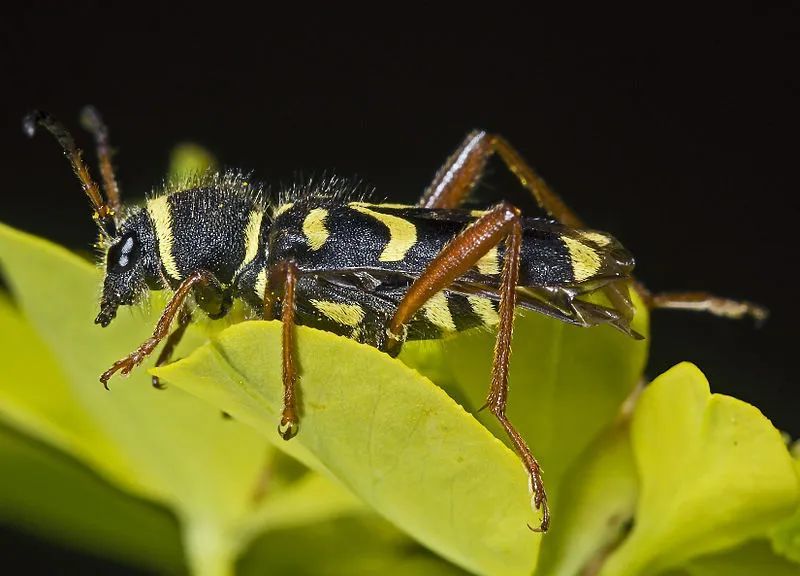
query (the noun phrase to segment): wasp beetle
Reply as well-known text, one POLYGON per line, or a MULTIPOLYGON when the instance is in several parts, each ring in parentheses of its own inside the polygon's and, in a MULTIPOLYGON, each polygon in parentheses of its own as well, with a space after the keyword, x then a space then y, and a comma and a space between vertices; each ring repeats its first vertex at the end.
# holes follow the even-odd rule
POLYGON ((530 309, 579 326, 608 324, 633 337, 641 337, 629 328, 634 311, 628 291, 632 284, 649 306, 696 309, 736 318, 750 315, 762 320, 766 312, 756 305, 695 293, 652 295, 631 277, 634 261, 629 252, 609 234, 587 228, 502 137, 474 130, 448 159, 416 205, 369 203, 346 182, 335 178, 293 187, 276 202, 267 202, 259 187, 237 172, 210 173, 151 197, 142 208, 123 208, 111 161, 107 129, 93 107, 82 113, 82 125, 93 135, 99 159, 102 189, 93 180, 70 133, 48 114, 37 111, 26 116, 22 125, 29 136, 41 125, 58 140, 90 201, 104 251, 105 274, 97 323, 104 327, 112 321, 119 306, 135 304, 150 290, 166 289, 173 293, 151 337, 132 353, 113 364, 100 378, 105 385, 116 372, 127 374, 166 340, 156 364, 167 362, 191 319, 190 300, 211 318, 223 317, 238 298, 264 319, 282 319, 284 403, 278 432, 287 440, 297 433, 299 424, 296 396, 298 374, 293 356, 295 323, 328 330, 396 355, 404 341, 436 338, 479 325, 498 330, 486 406, 503 426, 527 471, 535 508, 541 510, 540 532, 548 530, 549 516, 540 467, 524 440, 506 416, 509 357, 515 307, 530 309), (487 161, 497 154, 549 217, 528 218, 506 201, 480 212, 463 208, 464 202, 483 174, 487 161), (581 297, 602 291, 609 305, 594 304, 581 297))

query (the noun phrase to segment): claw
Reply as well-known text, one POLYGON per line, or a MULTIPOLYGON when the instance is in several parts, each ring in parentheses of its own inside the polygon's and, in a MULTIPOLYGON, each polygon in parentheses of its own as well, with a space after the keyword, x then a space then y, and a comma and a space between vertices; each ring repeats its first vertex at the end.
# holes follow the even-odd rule
POLYGON ((299 423, 295 420, 291 420, 285 417, 281 421, 278 427, 278 432, 283 439, 287 441, 293 438, 298 433, 299 429, 299 423))
POLYGON ((529 470, 526 465, 526 470, 529 476, 529 491, 532 496, 532 503, 534 510, 542 510, 542 515, 539 526, 535 528, 528 524, 528 528, 534 532, 545 533, 549 529, 550 517, 549 508, 547 503, 547 499, 542 480, 539 472, 535 470, 529 470))
POLYGON ((537 510, 542 509, 542 516, 539 527, 535 528, 528 525, 528 526, 533 532, 544 533, 548 531, 550 519, 549 509, 547 503, 546 497, 543 491, 537 493, 534 499, 534 505, 537 510))
POLYGON ((147 354, 143 354, 138 350, 127 357, 117 361, 105 372, 100 376, 100 380, 108 391, 108 382, 113 375, 118 372, 123 376, 128 376, 133 369, 143 361, 147 354))

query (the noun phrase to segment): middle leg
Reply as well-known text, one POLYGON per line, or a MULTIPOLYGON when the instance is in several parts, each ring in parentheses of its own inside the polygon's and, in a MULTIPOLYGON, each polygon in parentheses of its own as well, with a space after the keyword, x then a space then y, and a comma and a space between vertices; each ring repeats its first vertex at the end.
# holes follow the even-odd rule
POLYGON ((281 297, 282 345, 282 379, 284 392, 282 413, 278 431, 284 440, 289 440, 297 434, 299 427, 299 418, 297 406, 297 379, 298 373, 295 356, 296 351, 295 336, 296 288, 299 272, 296 264, 292 261, 284 261, 275 265, 270 269, 268 286, 264 299, 264 318, 270 317, 273 302, 276 297, 281 297), (271 289, 277 289, 280 293, 274 294, 271 289))

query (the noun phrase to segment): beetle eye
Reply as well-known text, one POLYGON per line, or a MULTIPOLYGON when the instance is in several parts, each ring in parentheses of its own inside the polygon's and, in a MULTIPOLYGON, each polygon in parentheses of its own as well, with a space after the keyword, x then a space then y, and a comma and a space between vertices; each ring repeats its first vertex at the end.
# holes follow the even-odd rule
POLYGON ((138 239, 134 235, 130 235, 123 238, 110 249, 108 256, 108 267, 109 271, 117 273, 127 271, 135 262, 139 253, 138 239))

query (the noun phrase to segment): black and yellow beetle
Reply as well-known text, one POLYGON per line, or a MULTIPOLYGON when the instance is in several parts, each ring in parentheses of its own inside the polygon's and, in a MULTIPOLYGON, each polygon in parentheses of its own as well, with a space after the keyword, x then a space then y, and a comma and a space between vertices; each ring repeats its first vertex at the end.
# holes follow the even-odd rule
MULTIPOLYGON (((169 189, 149 199, 143 208, 124 209, 112 167, 107 129, 94 109, 86 108, 81 119, 96 141, 105 196, 91 177, 69 132, 45 112, 34 112, 24 118, 24 129, 30 136, 41 125, 58 139, 90 200, 105 250, 105 276, 97 324, 108 326, 120 305, 133 305, 149 290, 169 289, 173 293, 151 337, 128 356, 114 363, 100 378, 105 385, 115 372, 127 374, 167 338, 156 364, 166 363, 191 319, 188 296, 211 318, 224 317, 236 297, 264 318, 282 319, 284 402, 279 432, 287 440, 298 432, 293 325, 300 324, 328 330, 396 355, 405 340, 438 338, 446 334, 478 326, 498 328, 487 406, 503 426, 528 472, 535 506, 543 512, 539 530, 547 531, 549 516, 540 468, 527 445, 506 416, 510 346, 515 307, 531 309, 580 326, 609 324, 633 337, 640 337, 629 328, 633 310, 628 290, 635 261, 612 235, 589 229, 541 179, 503 138, 480 131, 471 132, 439 171, 416 205, 374 204, 356 195, 346 181, 334 179, 293 187, 274 204, 267 204, 259 189, 238 173, 207 174, 178 189, 169 189), (497 154, 551 218, 527 218, 505 201, 483 212, 460 208, 492 155, 497 154), (603 290, 610 305, 589 303, 582 296, 603 290)), ((651 295, 638 282, 633 284, 650 306, 702 309, 728 317, 764 317, 764 310, 750 303, 736 302, 701 293, 651 295)))

